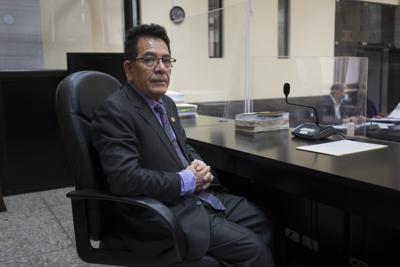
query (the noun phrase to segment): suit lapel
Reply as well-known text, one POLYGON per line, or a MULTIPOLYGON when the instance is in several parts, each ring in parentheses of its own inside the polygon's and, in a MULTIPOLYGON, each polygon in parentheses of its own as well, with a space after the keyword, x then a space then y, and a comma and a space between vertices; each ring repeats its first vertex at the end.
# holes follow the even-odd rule
POLYGON ((177 154, 173 145, 166 134, 163 128, 146 102, 140 94, 135 91, 135 89, 128 84, 125 88, 130 99, 137 112, 142 118, 156 133, 170 154, 173 159, 182 167, 184 167, 181 162, 177 154))

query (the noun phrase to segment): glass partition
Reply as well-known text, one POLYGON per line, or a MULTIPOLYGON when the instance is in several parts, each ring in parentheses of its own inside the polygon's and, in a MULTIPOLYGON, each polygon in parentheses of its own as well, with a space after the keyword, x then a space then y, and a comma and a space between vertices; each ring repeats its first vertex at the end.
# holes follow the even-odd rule
POLYGON ((318 123, 322 125, 331 125, 344 134, 357 135, 365 135, 365 130, 368 123, 366 114, 367 92, 367 72, 368 62, 367 58, 353 57, 292 57, 288 58, 266 57, 253 57, 252 90, 254 111, 289 111, 289 128, 293 128, 304 122, 318 123), (286 103, 283 89, 285 82, 290 90, 287 101, 296 105, 291 105, 286 103))
POLYGON ((177 60, 173 70, 172 78, 168 94, 176 96, 178 108, 187 109, 189 117, 195 113, 217 117, 223 121, 235 119, 236 115, 243 113, 266 111, 289 111, 289 126, 292 128, 304 122, 317 122, 324 125, 332 125, 343 133, 348 132, 349 127, 354 126, 354 135, 365 135, 367 92, 367 70, 368 62, 367 58, 353 57, 301 57, 279 58, 275 56, 251 56, 249 29, 250 29, 248 6, 248 2, 239 2, 221 9, 197 14, 190 14, 178 24, 170 23, 167 29, 170 36, 172 54, 177 60), (224 53, 222 58, 209 58, 209 37, 208 20, 212 12, 222 13, 225 25, 236 30, 223 30, 223 49, 224 53), (310 108, 288 105, 285 100, 282 86, 286 83, 290 84, 289 102, 315 108, 317 112, 310 108), (190 104, 194 104, 198 110, 191 109, 190 104))
POLYGON ((345 134, 364 135, 367 124, 366 104, 367 100, 367 75, 368 59, 359 57, 295 57, 285 58, 274 56, 250 56, 252 52, 249 42, 250 23, 249 6, 245 0, 214 11, 205 12, 198 14, 188 14, 184 21, 179 23, 169 23, 167 29, 170 34, 172 54, 178 61, 174 66, 169 94, 174 94, 179 98, 178 109, 182 106, 182 110, 187 109, 189 115, 194 115, 194 109, 190 110, 190 104, 194 104, 197 108, 196 113, 203 115, 215 116, 223 121, 235 119, 238 114, 265 111, 289 111, 289 127, 292 128, 304 122, 318 123, 324 125, 332 125, 341 132, 345 134), (224 24, 235 30, 224 30, 221 35, 223 39, 223 58, 209 58, 209 51, 210 42, 208 24, 210 16, 213 12, 217 12, 224 17, 224 24), (286 83, 290 84, 289 102, 305 106, 313 107, 317 112, 310 108, 286 104, 282 86, 286 83))
POLYGON ((197 105, 197 114, 213 116, 223 119, 233 119, 236 113, 244 112, 246 73, 247 69, 245 64, 246 56, 245 42, 246 12, 246 2, 240 2, 216 10, 199 14, 187 15, 183 22, 176 24, 171 23, 167 29, 171 40, 172 56, 177 59, 173 69, 171 83, 167 94, 174 94, 179 96, 185 103, 197 105), (209 16, 216 12, 224 17, 224 26, 222 34, 223 54, 221 58, 209 57, 209 45, 216 40, 209 36, 209 16), (226 30, 228 26, 230 30, 226 30))

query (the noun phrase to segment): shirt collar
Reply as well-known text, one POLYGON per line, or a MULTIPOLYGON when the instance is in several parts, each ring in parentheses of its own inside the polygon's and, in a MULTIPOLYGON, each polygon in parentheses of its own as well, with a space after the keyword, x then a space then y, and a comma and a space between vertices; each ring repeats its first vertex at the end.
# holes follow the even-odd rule
POLYGON ((342 101, 340 99, 339 103, 337 103, 334 97, 330 94, 330 98, 331 98, 335 106, 340 106, 342 101))
POLYGON ((139 90, 135 88, 132 84, 130 84, 132 88, 134 88, 135 91, 141 95, 151 109, 153 110, 156 105, 159 104, 163 104, 161 97, 159 101, 153 100, 155 99, 150 98, 145 95, 139 90))

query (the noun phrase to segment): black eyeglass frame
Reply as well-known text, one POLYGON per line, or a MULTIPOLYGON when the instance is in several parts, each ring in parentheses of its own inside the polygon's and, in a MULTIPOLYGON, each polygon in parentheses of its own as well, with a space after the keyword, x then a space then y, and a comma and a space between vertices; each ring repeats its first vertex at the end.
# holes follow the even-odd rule
POLYGON ((153 68, 157 66, 161 62, 164 66, 168 68, 172 68, 174 63, 177 61, 175 58, 169 57, 142 57, 140 58, 136 58, 133 60, 131 60, 135 62, 138 61, 145 65, 145 66, 149 68, 153 68), (151 60, 149 59, 154 59, 156 60, 152 63, 150 65, 145 63, 144 60, 151 60), (169 61, 168 63, 163 61, 168 59, 169 61))

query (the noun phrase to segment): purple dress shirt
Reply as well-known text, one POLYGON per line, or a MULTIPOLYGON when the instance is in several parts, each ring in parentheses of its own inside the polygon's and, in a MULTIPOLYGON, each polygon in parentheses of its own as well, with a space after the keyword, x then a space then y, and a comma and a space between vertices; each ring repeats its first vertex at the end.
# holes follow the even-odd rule
MULTIPOLYGON (((181 192, 180 194, 181 196, 193 193, 194 192, 196 183, 195 178, 191 171, 185 169, 177 173, 180 175, 181 179, 181 192)), ((156 112, 154 108, 159 104, 163 104, 160 102, 162 101, 158 102, 144 95, 138 90, 136 90, 145 100, 149 106, 155 116, 158 120, 161 125, 163 124, 162 122, 161 115, 157 112, 156 112)), ((175 141, 174 147, 182 161, 182 157, 184 158, 183 154, 180 148, 175 141)), ((175 134, 173 132, 174 138, 176 138, 175 134)), ((185 168, 188 164, 186 161, 185 168)))
MULTIPOLYGON (((189 165, 183 153, 176 140, 175 134, 168 120, 165 109, 161 100, 160 101, 156 101, 145 96, 141 92, 137 90, 137 91, 145 100, 160 123, 164 128, 169 126, 169 129, 165 129, 166 133, 173 145, 181 161, 185 167, 189 165)), ((182 196, 190 194, 194 192, 196 184, 196 180, 194 176, 191 171, 184 169, 178 173, 181 179, 181 191, 180 195, 182 196)), ((217 197, 211 193, 204 191, 198 193, 200 199, 210 204, 214 209, 222 211, 226 209, 225 208, 221 201, 217 197)), ((202 165, 206 165, 203 161, 198 160, 202 165)))

